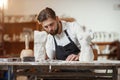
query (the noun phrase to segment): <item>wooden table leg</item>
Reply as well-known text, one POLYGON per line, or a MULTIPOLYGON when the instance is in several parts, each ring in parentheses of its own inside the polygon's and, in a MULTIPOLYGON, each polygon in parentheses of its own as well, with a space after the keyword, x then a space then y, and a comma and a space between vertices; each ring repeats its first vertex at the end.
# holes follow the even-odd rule
POLYGON ((118 80, 118 69, 115 65, 115 67, 113 67, 113 80, 118 80))

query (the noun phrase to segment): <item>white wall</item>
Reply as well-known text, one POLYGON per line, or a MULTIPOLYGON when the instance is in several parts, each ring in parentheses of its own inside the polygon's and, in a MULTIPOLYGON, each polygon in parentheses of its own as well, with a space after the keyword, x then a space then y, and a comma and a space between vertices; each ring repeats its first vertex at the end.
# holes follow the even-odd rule
POLYGON ((115 6, 118 4, 120 4, 120 0, 9 0, 9 6, 5 13, 8 14, 22 15, 25 14, 25 15, 30 14, 38 14, 40 11, 41 10, 46 7, 50 7, 54 9, 55 10, 57 15, 60 16, 70 16, 76 18, 76 19, 81 25, 85 25, 86 27, 91 29, 95 31, 103 31, 112 32, 116 32, 120 33, 120 9, 116 9, 115 6))

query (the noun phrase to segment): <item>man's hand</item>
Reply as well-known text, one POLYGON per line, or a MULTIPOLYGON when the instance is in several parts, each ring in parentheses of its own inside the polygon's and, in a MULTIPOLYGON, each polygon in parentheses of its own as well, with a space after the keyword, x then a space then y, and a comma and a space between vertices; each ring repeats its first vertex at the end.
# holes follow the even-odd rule
POLYGON ((78 55, 72 54, 70 55, 66 58, 66 61, 75 61, 79 60, 79 53, 78 55))

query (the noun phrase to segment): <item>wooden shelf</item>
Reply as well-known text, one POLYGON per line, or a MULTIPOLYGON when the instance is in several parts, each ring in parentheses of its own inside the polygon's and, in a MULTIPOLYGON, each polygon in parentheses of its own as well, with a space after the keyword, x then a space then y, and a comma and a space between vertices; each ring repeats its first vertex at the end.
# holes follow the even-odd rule
POLYGON ((110 45, 115 43, 116 41, 112 42, 93 42, 93 44, 102 45, 110 45))
POLYGON ((15 24, 13 25, 18 24, 34 24, 38 23, 34 21, 32 22, 22 22, 10 23, 6 22, 8 23, 3 23, 6 24, 15 24))
MULTIPOLYGON (((22 22, 18 23, 5 23, 4 26, 4 34, 10 35, 8 36, 12 39, 14 34, 20 36, 20 35, 23 31, 24 28, 31 29, 32 31, 37 30, 37 23, 35 22, 22 22)), ((19 55, 15 57, 18 57, 22 50, 23 49, 25 49, 25 42, 23 41, 15 41, 12 40, 8 41, 4 41, 5 55, 19 55)), ((30 41, 29 48, 33 50, 34 45, 34 41, 30 41)))
POLYGON ((115 41, 111 42, 93 42, 93 45, 97 45, 99 48, 100 52, 101 53, 97 55, 100 56, 108 56, 106 57, 114 59, 118 58, 116 59, 120 60, 120 53, 119 55, 120 51, 120 45, 119 41, 115 41), (113 47, 116 47, 114 51, 107 54, 103 53, 102 54, 102 50, 104 50, 106 46, 107 45, 111 46, 109 47, 110 51, 113 47))
MULTIPOLYGON (((6 43, 25 43, 25 41, 3 41, 6 43)), ((33 43, 33 41, 30 41, 30 43, 33 43)))
POLYGON ((109 56, 109 54, 105 54, 101 53, 103 54, 98 54, 98 56, 109 56))
POLYGON ((20 34, 23 30, 23 28, 31 28, 32 30, 36 30, 36 22, 25 22, 21 23, 5 23, 4 26, 4 33, 6 34, 10 34, 8 35, 13 36, 13 34, 15 34, 20 35, 20 34))
MULTIPOLYGON (((14 42, 4 42, 5 46, 6 54, 10 54, 8 55, 13 54, 17 55, 18 54, 19 55, 24 48, 25 50, 25 42, 20 42, 16 41, 14 42)), ((30 42, 29 44, 29 48, 33 50, 34 42, 30 42)))

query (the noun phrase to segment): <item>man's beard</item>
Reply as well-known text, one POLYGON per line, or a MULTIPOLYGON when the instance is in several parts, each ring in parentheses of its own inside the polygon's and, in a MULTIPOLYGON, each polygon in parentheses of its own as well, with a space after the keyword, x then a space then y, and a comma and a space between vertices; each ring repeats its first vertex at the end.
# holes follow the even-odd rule
POLYGON ((59 29, 59 25, 57 23, 57 26, 55 30, 56 31, 50 31, 49 33, 54 36, 55 35, 57 34, 59 29))

